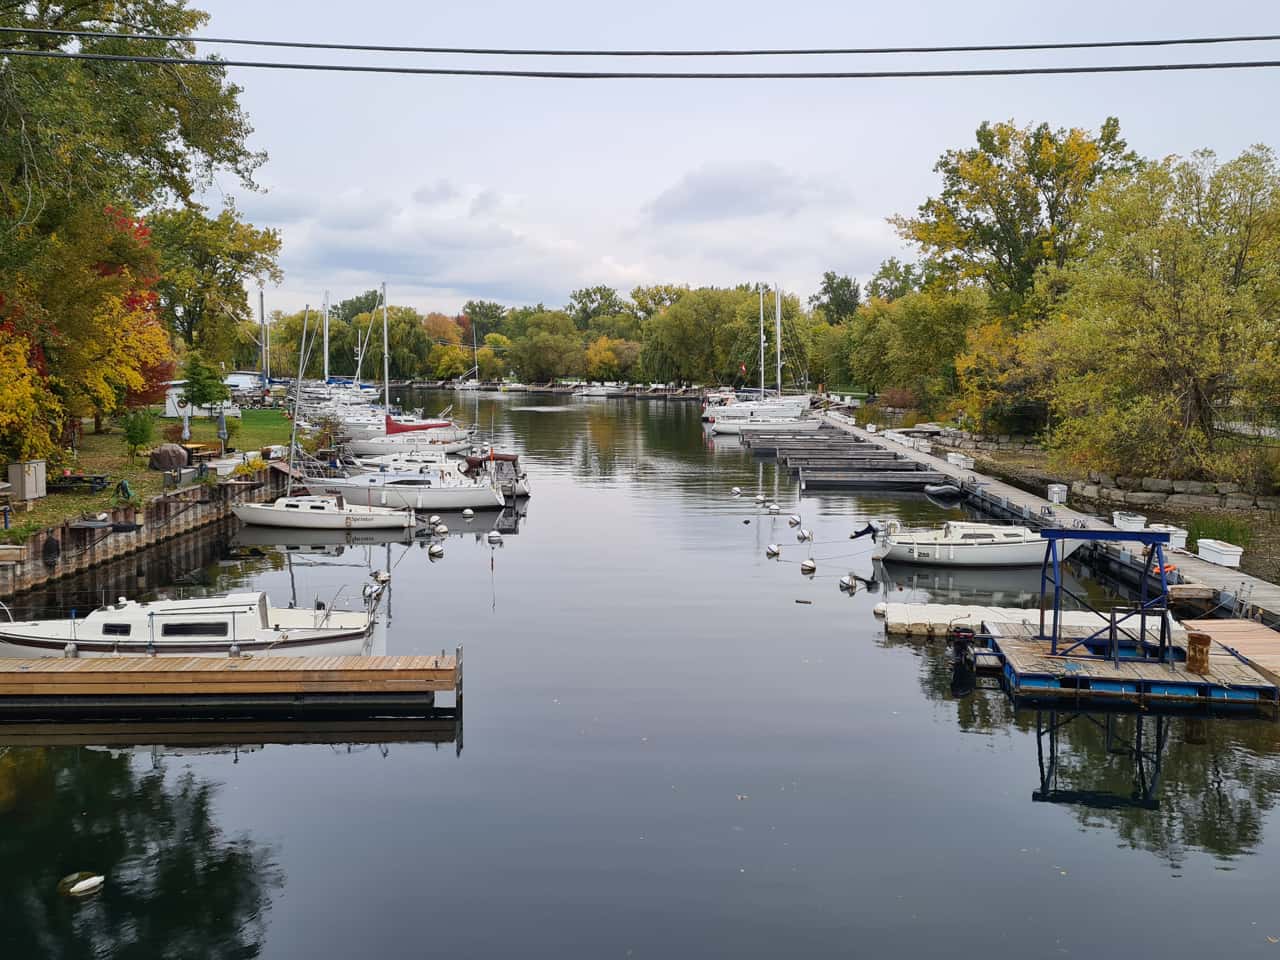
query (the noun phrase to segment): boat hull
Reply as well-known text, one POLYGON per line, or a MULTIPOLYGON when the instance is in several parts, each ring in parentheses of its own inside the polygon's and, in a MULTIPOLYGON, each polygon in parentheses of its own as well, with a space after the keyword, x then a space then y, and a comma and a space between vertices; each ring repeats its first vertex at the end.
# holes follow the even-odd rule
POLYGON ((243 522, 255 525, 294 529, 352 531, 379 529, 407 529, 415 524, 414 516, 406 510, 383 510, 365 505, 364 510, 324 511, 309 512, 298 510, 285 511, 268 504, 239 504, 232 507, 234 515, 243 522))
MULTIPOLYGON (((891 538, 876 551, 876 556, 886 562, 943 567, 1023 567, 1040 566, 1044 561, 1047 544, 1046 540, 1032 540, 1009 543, 963 543, 891 538)), ((1060 541, 1060 559, 1064 559, 1083 545, 1083 541, 1060 541)))
POLYGON ((326 494, 343 496, 347 503, 421 511, 433 511, 453 509, 499 509, 505 506, 505 499, 500 491, 485 485, 471 485, 420 487, 401 489, 391 486, 340 484, 323 480, 312 482, 326 494))
MULTIPOLYGON (((64 657, 67 643, 75 643, 77 657, 88 658, 131 656, 200 656, 225 657, 230 655, 231 641, 193 642, 160 639, 156 641, 153 652, 144 639, 131 640, 115 643, 107 639, 85 639, 81 637, 37 637, 0 630, 0 657, 15 658, 64 657)), ((253 639, 235 641, 242 656, 253 654, 258 655, 288 656, 293 655, 358 656, 366 652, 371 632, 371 627, 343 631, 331 630, 305 630, 286 631, 282 639, 261 640, 253 639)))

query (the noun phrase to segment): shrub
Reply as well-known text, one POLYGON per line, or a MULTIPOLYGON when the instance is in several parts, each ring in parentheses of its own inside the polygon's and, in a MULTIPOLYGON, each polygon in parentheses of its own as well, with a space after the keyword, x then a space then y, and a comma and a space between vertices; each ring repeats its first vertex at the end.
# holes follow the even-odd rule
POLYGON ((267 468, 267 463, 262 459, 258 457, 254 457, 248 461, 240 464, 235 467, 232 472, 234 476, 248 476, 267 468))
POLYGON ((182 436, 183 426, 181 422, 168 424, 163 428, 162 433, 163 438, 168 442, 175 443, 181 442, 182 436))
POLYGON ((889 387, 881 391, 879 395, 879 402, 881 406, 891 408, 906 410, 914 408, 918 405, 918 398, 912 389, 900 387, 889 387))
POLYGON ((1234 517, 1219 515, 1194 515, 1188 523, 1188 547, 1194 551, 1199 540, 1203 538, 1219 540, 1242 547, 1248 547, 1253 537, 1252 528, 1244 521, 1234 517))
POLYGON ((128 412, 122 420, 122 426, 131 461, 135 458, 139 448, 149 445, 153 441, 155 434, 155 418, 149 410, 139 408, 128 412))

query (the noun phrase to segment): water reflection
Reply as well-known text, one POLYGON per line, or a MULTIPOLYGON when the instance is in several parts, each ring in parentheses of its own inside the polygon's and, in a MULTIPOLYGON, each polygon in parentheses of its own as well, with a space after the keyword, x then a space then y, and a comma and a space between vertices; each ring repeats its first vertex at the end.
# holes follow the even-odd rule
POLYGON ((10 957, 63 957, 116 956, 214 958, 259 956, 272 894, 285 884, 275 849, 247 835, 227 836, 217 824, 212 807, 220 786, 187 770, 172 775, 124 751, 56 747, 19 749, 4 747, 0 759, 0 896, 5 920, 1 942, 10 957), (72 902, 56 892, 60 877, 88 868, 106 874, 106 888, 90 901, 72 902))

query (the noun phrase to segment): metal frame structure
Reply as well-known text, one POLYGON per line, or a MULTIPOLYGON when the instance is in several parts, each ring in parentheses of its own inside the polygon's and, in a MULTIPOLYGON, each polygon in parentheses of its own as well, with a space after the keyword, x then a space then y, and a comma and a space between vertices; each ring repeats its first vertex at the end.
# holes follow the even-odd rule
POLYGON ((1039 638, 1050 642, 1051 656, 1061 656, 1083 647, 1086 653, 1076 655, 1119 661, 1121 633, 1132 639, 1140 652, 1147 643, 1147 621, 1150 616, 1159 617, 1158 661, 1166 662, 1172 659, 1168 582, 1164 551, 1170 536, 1168 532, 1046 528, 1039 533, 1047 541, 1040 581, 1040 613, 1039 638), (1146 547, 1138 606, 1134 608, 1116 608, 1104 613, 1063 584, 1059 543, 1066 540, 1076 540, 1138 543, 1146 547), (1085 637, 1076 639, 1060 650, 1062 601, 1064 593, 1092 612, 1107 619, 1108 623, 1085 637), (1109 642, 1109 656, 1100 658, 1092 650, 1105 632, 1109 642), (1139 618, 1139 629, 1136 637, 1120 625, 1134 616, 1139 618), (1154 572, 1158 575, 1159 593, 1148 599, 1148 580, 1154 572), (1050 630, 1046 632, 1046 602, 1052 584, 1052 619, 1050 630))

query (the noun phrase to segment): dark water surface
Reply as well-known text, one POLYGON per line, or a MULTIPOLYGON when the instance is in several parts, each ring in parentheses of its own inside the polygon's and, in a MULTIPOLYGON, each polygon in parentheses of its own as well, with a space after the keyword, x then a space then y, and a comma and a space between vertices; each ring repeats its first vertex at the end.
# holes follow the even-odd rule
MULTIPOLYGON (((1280 728, 1272 722, 1015 712, 998 689, 958 690, 942 645, 887 641, 872 611, 885 586, 841 594, 839 575, 874 576, 864 542, 846 539, 860 517, 935 519, 949 514, 916 497, 806 496, 729 440, 704 438, 694 405, 564 401, 551 410, 526 397, 463 400, 458 412, 521 453, 536 486, 525 516, 497 550, 478 537, 497 520, 452 518, 445 560, 430 564, 421 546, 278 549, 259 537, 232 544, 220 533, 133 564, 108 586, 193 591, 255 585, 280 603, 356 593, 370 565, 394 568, 387 652, 430 653, 466 644, 465 749, 453 728, 385 736, 335 729, 328 744, 279 743, 296 734, 268 728, 221 736, 224 747, 148 746, 148 731, 134 731, 137 748, 77 743, 0 747, 0 957, 652 957, 697 956, 1194 957, 1280 955, 1280 871, 1273 808, 1280 793, 1280 728), (69 902, 54 891, 59 877, 84 868, 107 874, 106 891, 89 901, 69 902), (817 578, 800 576, 801 548, 784 515, 795 510, 816 533, 817 578), (782 502, 783 517, 761 517, 748 497, 760 490, 782 502), (764 559, 767 542, 784 544, 783 564, 764 559)), ((912 580, 907 570, 888 590, 1013 604, 1030 602, 1034 575, 912 580)), ((20 607, 60 611, 88 587, 70 582, 18 601, 20 607)), ((171 741, 172 724, 149 740, 171 741)))

